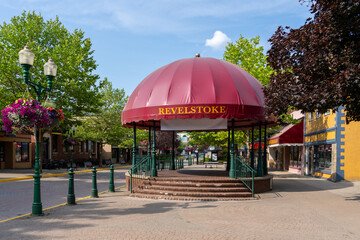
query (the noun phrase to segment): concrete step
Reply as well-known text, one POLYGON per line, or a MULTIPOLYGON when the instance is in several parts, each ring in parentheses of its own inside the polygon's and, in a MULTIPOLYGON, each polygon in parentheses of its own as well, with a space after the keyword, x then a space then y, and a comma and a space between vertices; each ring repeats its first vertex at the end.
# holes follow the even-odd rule
POLYGON ((253 200, 257 200, 257 198, 249 197, 228 197, 224 198, 218 197, 200 197, 180 196, 173 196, 165 195, 145 194, 139 194, 136 193, 128 195, 131 197, 141 198, 154 199, 170 200, 189 201, 236 201, 253 200))
POLYGON ((177 186, 157 185, 142 185, 138 188, 143 189, 162 190, 177 191, 185 191, 194 192, 192 191, 201 192, 248 192, 249 190, 248 188, 244 187, 238 187, 234 186, 228 187, 189 187, 177 186))
POLYGON ((143 194, 147 195, 152 194, 157 195, 176 196, 197 197, 205 197, 226 198, 230 198, 234 197, 238 198, 243 197, 250 197, 252 196, 251 192, 204 192, 184 191, 180 191, 160 190, 148 189, 144 189, 136 188, 138 189, 134 189, 134 193, 137 194, 143 194))
POLYGON ((221 187, 219 188, 230 187, 228 188, 235 187, 244 187, 244 184, 239 182, 232 183, 214 182, 194 182, 188 181, 184 182, 170 181, 153 181, 145 180, 144 182, 143 180, 143 185, 160 186, 172 186, 177 187, 175 186, 182 187, 211 187, 216 188, 221 187))
POLYGON ((152 181, 159 182, 195 182, 199 183, 203 182, 208 183, 238 183, 241 181, 237 179, 223 178, 195 178, 197 177, 192 178, 184 177, 185 178, 176 177, 170 178, 172 177, 166 178, 162 178, 164 177, 159 178, 155 177, 156 178, 150 178, 147 180, 154 182, 152 181))

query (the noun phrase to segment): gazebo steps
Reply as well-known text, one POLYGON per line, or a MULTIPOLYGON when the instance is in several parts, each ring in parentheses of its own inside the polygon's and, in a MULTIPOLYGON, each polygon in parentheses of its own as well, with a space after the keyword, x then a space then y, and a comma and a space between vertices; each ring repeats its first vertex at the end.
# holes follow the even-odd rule
POLYGON ((174 196, 199 197, 217 197, 221 198, 234 197, 251 197, 251 192, 243 192, 245 191, 239 192, 214 192, 206 191, 208 192, 201 191, 203 192, 179 191, 160 190, 144 189, 137 189, 133 192, 147 195, 149 194, 161 195, 174 196))
POLYGON ((131 194, 130 197, 143 198, 149 199, 168 200, 188 201, 237 201, 252 200, 256 200, 256 198, 251 197, 251 193, 249 197, 222 197, 224 198, 218 197, 200 197, 180 196, 173 196, 165 195, 145 194, 140 194, 134 193, 136 194, 131 194))
POLYGON ((177 178, 179 177, 167 178, 157 177, 159 178, 150 178, 144 181, 134 189, 132 194, 130 194, 131 197, 159 199, 176 200, 201 201, 215 201, 234 200, 253 199, 251 191, 238 180, 234 179, 210 177, 205 177, 201 178, 191 177, 177 178))
POLYGON ((180 191, 199 192, 248 192, 249 190, 248 188, 244 187, 238 187, 234 186, 226 187, 201 187, 195 186, 197 187, 190 186, 185 188, 181 186, 175 186, 155 185, 142 185, 135 191, 140 190, 148 190, 167 191, 180 191))
POLYGON ((227 188, 238 187, 242 187, 245 185, 244 184, 237 182, 231 183, 225 182, 193 182, 188 180, 184 181, 151 181, 145 180, 144 182, 143 180, 143 185, 156 186, 169 186, 188 187, 203 187, 218 188, 222 188, 229 187, 227 188))
POLYGON ((203 178, 197 177, 192 178, 186 177, 172 177, 166 178, 163 177, 159 178, 149 178, 149 181, 154 182, 185 182, 204 183, 239 183, 239 180, 237 179, 233 179, 222 177, 224 178, 215 177, 217 178, 213 178, 209 177, 207 178, 201 177, 203 178))

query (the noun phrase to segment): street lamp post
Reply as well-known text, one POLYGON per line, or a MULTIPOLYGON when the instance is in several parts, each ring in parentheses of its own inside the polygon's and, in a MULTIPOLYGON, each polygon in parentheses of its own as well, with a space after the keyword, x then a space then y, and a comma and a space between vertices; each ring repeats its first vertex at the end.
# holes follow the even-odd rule
MULTIPOLYGON (((70 149, 70 168, 73 168, 73 152, 74 146, 75 145, 71 144, 70 149)), ((76 127, 74 126, 73 126, 71 131, 69 131, 70 138, 73 138, 71 137, 75 136, 76 127)))
MULTIPOLYGON (((57 67, 51 58, 49 60, 44 66, 44 72, 47 79, 47 87, 43 87, 39 80, 36 82, 32 82, 29 78, 29 71, 34 61, 35 55, 26 44, 23 50, 19 51, 19 62, 23 70, 24 83, 30 86, 35 90, 36 94, 36 100, 40 102, 41 97, 42 93, 50 92, 52 88, 52 81, 56 75, 57 67)), ((40 166, 39 161, 40 157, 39 130, 35 125, 34 129, 34 133, 36 142, 35 149, 35 164, 34 168, 35 172, 33 177, 34 179, 34 196, 32 208, 32 215, 35 215, 39 216, 43 215, 41 199, 40 182, 41 175, 40 174, 40 166)))
MULTIPOLYGON (((75 145, 71 144, 70 151, 70 166, 68 176, 69 174, 69 184, 68 189, 67 204, 70 205, 74 205, 76 204, 76 200, 74 190, 74 180, 73 161, 73 154, 74 146, 75 145)), ((75 136, 76 127, 74 125, 72 128, 72 131, 69 131, 69 134, 71 138, 74 136, 75 136)))

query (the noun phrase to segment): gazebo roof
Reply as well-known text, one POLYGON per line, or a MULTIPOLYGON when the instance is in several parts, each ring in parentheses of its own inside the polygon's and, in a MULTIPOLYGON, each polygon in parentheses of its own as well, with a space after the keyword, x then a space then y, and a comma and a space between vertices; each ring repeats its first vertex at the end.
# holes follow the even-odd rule
POLYGON ((168 120, 173 119, 228 119, 228 125, 231 126, 231 119, 235 120, 235 127, 248 127, 257 122, 264 122, 266 119, 264 115, 264 96, 261 83, 256 79, 244 70, 236 65, 225 61, 206 57, 197 57, 184 59, 173 62, 154 71, 143 80, 132 93, 122 113, 122 122, 124 126, 132 126, 134 122, 140 128, 152 127, 155 121, 156 127, 160 126, 160 120, 164 119, 168 120))

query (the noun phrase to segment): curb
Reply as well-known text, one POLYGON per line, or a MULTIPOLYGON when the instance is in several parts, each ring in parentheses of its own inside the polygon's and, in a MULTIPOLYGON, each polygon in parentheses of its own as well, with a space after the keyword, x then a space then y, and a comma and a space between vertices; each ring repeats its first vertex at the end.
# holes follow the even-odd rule
MULTIPOLYGON (((28 176, 30 177, 22 177, 16 178, 2 179, 1 178, 0 183, 5 182, 18 181, 22 180, 26 180, 33 179, 33 176, 28 176)), ((68 175, 68 173, 66 171, 65 173, 51 174, 42 175, 41 177, 43 178, 54 177, 66 175, 68 175)), ((90 172, 93 170, 91 169, 88 170, 76 171, 73 173, 85 173, 90 172)), ((131 165, 126 165, 128 166, 114 167, 114 169, 118 169, 127 168, 131 167, 131 165)), ((110 168, 100 168, 102 169, 97 169, 97 171, 101 171, 110 170, 110 168)))

